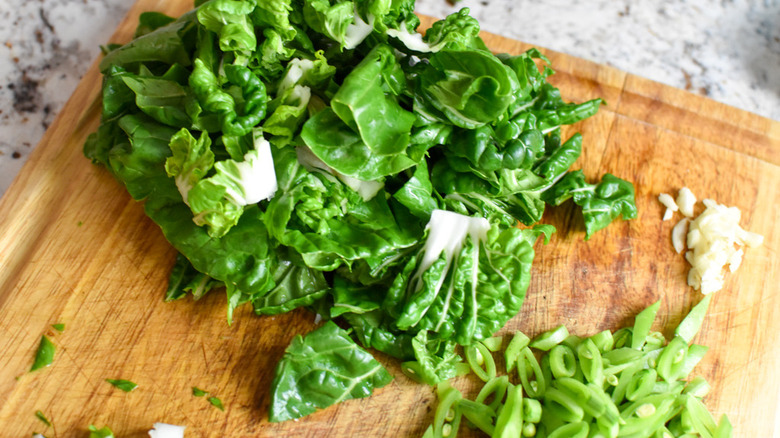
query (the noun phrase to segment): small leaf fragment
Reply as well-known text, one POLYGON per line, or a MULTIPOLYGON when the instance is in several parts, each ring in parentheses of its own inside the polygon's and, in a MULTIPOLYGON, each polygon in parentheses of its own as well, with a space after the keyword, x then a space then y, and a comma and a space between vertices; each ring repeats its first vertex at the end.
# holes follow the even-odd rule
POLYGON ((115 387, 125 392, 130 392, 137 388, 137 384, 131 381, 123 379, 106 379, 106 381, 115 387))
POLYGON ((108 426, 103 426, 105 427, 98 429, 95 425, 90 425, 88 429, 90 431, 89 438, 114 438, 114 434, 108 426))
POLYGON ((44 335, 41 338, 34 362, 30 370, 30 372, 38 370, 38 369, 50 366, 54 358, 56 348, 49 338, 44 335))
POLYGON ((35 416, 48 427, 51 427, 51 423, 49 419, 44 415, 42 411, 38 410, 35 412, 35 416))
POLYGON ((208 398, 209 403, 221 411, 224 411, 224 406, 220 399, 214 396, 212 396, 208 398))

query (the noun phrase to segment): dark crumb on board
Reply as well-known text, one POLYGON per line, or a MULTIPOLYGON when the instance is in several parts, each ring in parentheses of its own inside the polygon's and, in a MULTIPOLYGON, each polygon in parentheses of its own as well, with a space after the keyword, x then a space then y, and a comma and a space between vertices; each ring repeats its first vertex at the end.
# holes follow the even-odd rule
POLYGON ((17 151, 14 151, 11 156, 12 156, 13 159, 17 159, 21 158, 21 154, 17 151))
POLYGON ((30 113, 38 111, 38 102, 41 98, 39 90, 38 91, 39 82, 30 78, 25 71, 22 75, 18 82, 14 83, 8 84, 8 88, 13 92, 13 108, 19 112, 26 112, 30 113))

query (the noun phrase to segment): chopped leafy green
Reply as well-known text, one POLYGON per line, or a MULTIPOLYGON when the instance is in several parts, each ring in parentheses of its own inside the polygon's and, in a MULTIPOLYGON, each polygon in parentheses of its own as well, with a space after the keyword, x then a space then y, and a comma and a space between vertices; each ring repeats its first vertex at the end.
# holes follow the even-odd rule
POLYGON ((534 256, 533 244, 540 232, 515 228, 498 229, 483 218, 466 216, 442 210, 435 210, 427 227, 427 235, 419 252, 409 260, 407 267, 395 280, 383 304, 395 318, 395 326, 402 330, 430 330, 443 339, 452 339, 462 345, 468 345, 491 336, 518 312, 530 280, 530 269, 534 256))
POLYGON ((55 330, 59 332, 63 332, 65 328, 65 324, 63 323, 56 323, 51 325, 51 327, 55 329, 55 330))
POLYGON ((448 121, 457 126, 472 129, 493 122, 503 114, 516 99, 516 94, 519 86, 516 75, 495 56, 486 51, 469 49, 459 50, 446 49, 432 55, 429 63, 420 74, 420 98, 425 99, 438 110, 445 115, 448 121))
POLYGON ((333 321, 328 321, 324 325, 302 337, 300 335, 295 337, 277 366, 272 387, 269 421, 278 422, 298 418, 347 399, 366 397, 372 393, 374 389, 384 386, 392 380, 392 376, 370 354, 363 350, 348 336, 347 332, 340 328, 333 321))
POLYGON ((53 361, 56 349, 55 346, 49 338, 44 335, 41 338, 35 357, 34 362, 30 370, 31 372, 51 365, 53 361))
POLYGON ((169 276, 168 286, 165 296, 165 301, 172 301, 184 297, 187 293, 191 293, 194 299, 199 299, 211 290, 224 286, 222 282, 215 280, 207 275, 202 273, 193 267, 189 260, 180 253, 178 253, 173 267, 169 276))
POLYGON ((37 418, 48 427, 51 427, 51 421, 44 415, 42 411, 38 410, 35 413, 36 418, 37 418))
POLYGON ((212 396, 207 399, 210 404, 221 411, 224 411, 224 407, 222 402, 219 398, 215 396, 212 396))
POLYGON ((131 381, 123 379, 106 379, 106 381, 115 387, 125 392, 130 392, 137 388, 137 384, 131 381))
POLYGON ((431 385, 447 380, 459 374, 462 359, 455 351, 456 346, 455 342, 438 339, 428 340, 428 330, 421 330, 412 340, 416 360, 402 363, 402 370, 407 376, 416 381, 431 385))
POLYGON ((104 426, 104 427, 99 429, 93 425, 89 425, 88 429, 90 433, 88 438, 114 438, 114 434, 108 426, 104 426))
POLYGON ((196 387, 192 387, 192 395, 196 397, 202 397, 209 393, 206 391, 196 387))
POLYGON ((633 185, 626 181, 606 173, 598 184, 590 184, 586 182, 582 170, 568 173, 555 184, 545 197, 552 205, 559 205, 570 197, 577 205, 581 206, 586 228, 586 240, 590 238, 595 232, 605 227, 620 215, 627 219, 632 219, 636 217, 637 211, 634 199, 635 197, 633 185))
MULTIPOLYGON (((449 378, 463 368, 456 347, 465 346, 471 353, 519 312, 529 283, 536 239, 543 235, 547 243, 554 228, 541 223, 547 205, 557 206, 569 198, 583 211, 586 239, 621 215, 625 220, 636 216, 633 185, 608 174, 597 184, 586 184, 582 171, 570 171, 584 147, 580 133, 561 139, 562 128, 596 114, 603 101, 567 102, 547 79, 554 71, 540 50, 495 55, 482 41, 478 22, 465 7, 419 33, 414 0, 373 1, 341 0, 195 0, 194 9, 177 18, 153 12, 142 14, 132 42, 106 45, 100 69, 103 74, 101 125, 84 143, 84 156, 103 166, 126 188, 177 251, 164 299, 171 302, 190 294, 196 300, 213 290, 224 290, 228 324, 239 306, 250 304, 257 315, 275 315, 303 307, 351 328, 347 333, 329 329, 334 341, 363 357, 366 369, 376 369, 354 341, 404 361, 406 371, 429 383, 449 378)), ((385 380, 382 373, 365 382, 356 375, 343 375, 343 382, 355 382, 355 394, 335 388, 325 399, 306 386, 306 367, 295 365, 295 376, 277 379, 274 393, 291 399, 290 413, 272 404, 273 419, 293 418, 348 397, 364 396, 385 380)), ((339 364, 339 373, 366 370, 339 364)), ((298 349, 309 341, 295 340, 298 349)))

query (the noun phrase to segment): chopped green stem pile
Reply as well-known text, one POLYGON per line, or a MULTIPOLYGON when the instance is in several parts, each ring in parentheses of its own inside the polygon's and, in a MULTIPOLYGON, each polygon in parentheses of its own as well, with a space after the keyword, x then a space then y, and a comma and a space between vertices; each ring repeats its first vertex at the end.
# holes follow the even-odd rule
POLYGON ((673 338, 667 342, 661 333, 650 330, 660 303, 655 303, 636 316, 634 327, 602 332, 586 338, 570 335, 563 325, 531 340, 521 332, 516 332, 504 351, 507 374, 498 376, 492 351, 500 351, 501 337, 491 338, 466 349, 466 356, 472 372, 486 382, 474 400, 464 398, 461 392, 446 381, 437 384, 438 404, 431 424, 425 433, 426 438, 455 437, 462 423, 494 437, 602 437, 606 438, 625 437, 696 437, 719 438, 732 436, 732 427, 724 414, 717 423, 701 401, 711 388, 702 377, 688 378, 706 351, 706 347, 691 343, 701 325, 710 300, 708 296, 691 311, 678 327, 673 338))
POLYGON ((134 39, 125 45, 107 45, 100 67, 103 74, 101 125, 83 146, 85 155, 108 169, 143 206, 179 254, 165 299, 172 300, 191 294, 196 299, 217 288, 226 289, 228 322, 239 305, 250 304, 258 315, 274 315, 305 306, 325 318, 337 318, 351 328, 349 340, 416 364, 426 380, 439 381, 457 373, 452 349, 489 338, 519 311, 529 283, 536 239, 543 235, 547 241, 554 228, 539 223, 546 207, 571 199, 583 212, 586 239, 618 217, 635 218, 634 186, 609 174, 591 185, 580 170, 571 170, 584 144, 580 133, 564 140, 561 128, 595 115, 602 100, 568 103, 547 79, 553 72, 546 57, 534 49, 515 55, 493 55, 478 35, 479 25, 466 8, 435 23, 421 36, 412 0, 215 0, 197 1, 193 10, 176 19, 153 12, 142 14, 134 39))

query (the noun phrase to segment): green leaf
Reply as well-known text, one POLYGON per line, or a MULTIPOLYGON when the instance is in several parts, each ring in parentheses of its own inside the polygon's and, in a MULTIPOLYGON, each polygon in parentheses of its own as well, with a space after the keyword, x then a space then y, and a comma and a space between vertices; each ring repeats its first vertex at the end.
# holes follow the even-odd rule
POLYGON ((115 176, 123 183, 130 194, 134 199, 139 200, 146 198, 152 193, 162 190, 169 182, 172 187, 174 182, 165 174, 164 163, 170 154, 169 141, 176 131, 172 128, 161 124, 142 114, 129 114, 119 119, 118 125, 126 136, 124 142, 118 143, 111 149, 108 155, 108 162, 115 176))
POLYGON ((412 346, 414 350, 415 360, 402 363, 402 370, 407 376, 416 381, 427 384, 432 386, 456 376, 459 372, 457 365, 462 362, 462 358, 455 351, 456 344, 451 341, 444 341, 440 339, 428 339, 428 330, 421 330, 412 340, 412 346))
POLYGON ((373 154, 382 155, 398 154, 404 152, 409 143, 411 129, 416 116, 401 107, 397 101, 396 96, 405 90, 405 79, 404 74, 390 47, 385 45, 378 45, 347 75, 341 86, 332 99, 331 106, 334 113, 352 129, 356 131, 373 154))
POLYGON ((396 324, 400 330, 429 330, 442 339, 452 339, 462 345, 468 345, 491 336, 520 310, 530 279, 530 267, 534 257, 533 243, 543 231, 523 230, 515 228, 500 229, 489 224, 485 219, 465 216, 436 209, 426 229, 425 243, 418 254, 410 260, 389 291, 387 301, 398 300, 396 324))
POLYGON ((370 354, 358 347, 350 337, 331 320, 303 337, 299 336, 295 337, 277 366, 272 386, 269 420, 274 423, 302 417, 321 409, 348 399, 370 396, 374 389, 384 386, 392 380, 392 376, 370 354))
POLYGON ((438 207, 438 203, 433 194, 433 188, 428 170, 427 162, 423 160, 416 166, 411 178, 397 191, 392 196, 408 209, 411 213, 419 218, 426 220, 430 217, 431 213, 438 207))
POLYGON ((110 160, 116 176, 121 180, 136 199, 146 198, 145 213, 159 225, 168 241, 191 262, 196 270, 249 296, 266 293, 273 285, 272 273, 276 258, 271 257, 267 231, 256 207, 247 207, 238 223, 226 234, 220 238, 211 237, 205 229, 196 225, 191 211, 183 202, 174 182, 165 172, 164 163, 170 153, 169 142, 175 131, 142 116, 124 116, 119 123, 130 135, 132 146, 126 145, 112 149, 110 160))
POLYGON ((473 172, 458 172, 452 169, 447 162, 442 160, 436 164, 432 172, 432 180, 436 189, 446 197, 444 201, 448 208, 464 214, 477 214, 506 226, 514 226, 518 221, 529 226, 541 220, 545 207, 542 197, 543 190, 550 184, 529 170, 503 171, 495 175, 495 184, 491 183, 473 172))
POLYGON ((212 396, 207 399, 210 404, 219 410, 224 412, 224 406, 222 402, 218 397, 212 396))
POLYGON ((237 224, 246 206, 255 204, 274 195, 277 185, 270 145, 259 133, 254 142, 254 149, 244 155, 243 162, 231 159, 216 162, 214 166, 215 172, 213 176, 199 180, 189 191, 186 199, 194 215, 193 221, 200 226, 207 226, 209 234, 214 237, 221 237, 237 224))
POLYGON ((304 20, 309 27, 316 32, 339 43, 342 48, 353 49, 371 32, 372 27, 364 22, 360 17, 355 15, 355 4, 351 1, 332 2, 328 0, 310 0, 304 2, 302 11, 304 20))
POLYGON ((340 119, 332 109, 326 108, 308 119, 303 125, 301 137, 305 143, 324 163, 343 174, 366 181, 377 180, 385 176, 395 174, 416 164, 414 160, 404 153, 385 155, 378 155, 364 142, 361 136, 340 119))
POLYGON ((88 429, 90 433, 88 438, 114 438, 114 434, 108 426, 104 426, 104 427, 99 429, 93 425, 89 425, 88 429))
POLYGON ((257 40, 249 15, 254 9, 256 4, 254 0, 241 1, 233 0, 213 0, 205 3, 197 9, 197 21, 208 30, 217 34, 219 38, 219 46, 222 51, 240 51, 249 52, 254 51, 257 45, 257 40))
POLYGON ((50 326, 60 333, 64 331, 65 327, 65 324, 63 323, 55 323, 57 324, 53 324, 50 326))
POLYGON ((209 393, 206 391, 196 387, 192 387, 192 395, 196 397, 202 397, 209 393))
POLYGON ((30 370, 30 372, 49 366, 52 364, 54 358, 56 347, 46 335, 42 336, 36 353, 34 362, 30 370))
POLYGON ((51 427, 51 423, 49 419, 44 415, 42 411, 38 410, 35 412, 35 416, 48 427, 51 427))
POLYGON ((195 109, 196 101, 190 90, 175 81, 162 78, 126 74, 120 77, 123 81, 135 94, 135 103, 140 110, 161 123, 175 127, 188 127, 192 125, 192 120, 190 113, 197 113, 200 109, 195 109))
POLYGON ((568 173, 555 184, 549 191, 545 192, 545 201, 553 205, 559 205, 570 198, 581 207, 586 229, 586 240, 590 238, 592 234, 608 225, 620 215, 625 219, 632 219, 636 217, 637 211, 633 184, 607 173, 602 177, 602 181, 597 184, 590 184, 586 182, 582 171, 578 170, 568 173))
POLYGON ((355 336, 364 347, 371 348, 402 360, 410 360, 416 358, 412 345, 413 334, 396 329, 392 326, 392 320, 386 312, 377 310, 364 313, 349 312, 340 314, 351 327, 355 336))
POLYGON ((203 132, 197 140, 192 135, 187 128, 183 128, 171 137, 169 144, 172 154, 165 162, 165 169, 168 176, 173 177, 185 203, 187 203, 189 191, 201 180, 205 177, 214 165, 214 154, 211 150, 211 141, 207 132, 203 132))
POLYGON ((308 267, 299 262, 290 260, 286 255, 279 255, 279 261, 273 276, 275 286, 264 296, 252 302, 256 315, 274 315, 288 312, 299 307, 309 306, 327 294, 330 288, 322 272, 308 267))
POLYGON ((138 386, 137 384, 131 381, 123 379, 106 379, 106 382, 110 383, 113 386, 125 392, 130 392, 136 389, 138 386))
POLYGON ((381 270, 398 255, 399 251, 414 244, 416 238, 397 222, 382 191, 367 202, 356 192, 345 186, 337 177, 321 169, 308 170, 299 162, 297 153, 290 148, 283 148, 275 157, 276 170, 278 175, 279 191, 269 202, 264 217, 271 235, 282 244, 297 250, 307 266, 314 269, 330 271, 342 266, 350 266, 360 259, 371 268, 381 270))
POLYGON ((510 136, 504 133, 508 138, 501 138, 501 134, 496 134, 491 126, 484 126, 471 130, 458 129, 454 132, 451 146, 447 151, 448 155, 468 159, 472 170, 479 172, 492 172, 500 170, 530 169, 544 149, 544 138, 540 131, 533 129, 529 129, 515 133, 510 136))
POLYGON ((195 12, 189 12, 169 24, 158 28, 137 38, 126 44, 108 53, 101 61, 99 65, 101 72, 105 72, 113 65, 119 66, 133 71, 140 63, 157 61, 169 64, 177 63, 186 66, 190 65, 191 61, 186 41, 195 28, 195 12))
POLYGON ((144 35, 175 21, 175 18, 171 17, 159 12, 151 11, 144 11, 139 16, 139 23, 134 34, 134 39, 144 35))
POLYGON ((178 252, 175 265, 172 267, 164 300, 168 302, 183 298, 187 293, 191 293, 195 300, 199 299, 210 291, 225 286, 222 282, 216 280, 207 275, 200 272, 194 268, 187 258, 178 252))
POLYGON ((443 20, 439 20, 433 23, 430 28, 426 30, 423 40, 431 47, 431 51, 438 51, 442 49, 474 49, 487 50, 487 48, 479 36, 480 27, 478 21, 469 15, 469 8, 461 8, 459 11, 449 15, 443 20))
POLYGON ((224 76, 217 76, 207 60, 197 58, 194 62, 194 69, 188 80, 190 88, 203 109, 218 116, 223 134, 231 136, 242 136, 251 132, 263 119, 266 115, 267 105, 267 97, 265 85, 255 73, 245 66, 234 64, 223 65, 224 76), (227 89, 223 89, 223 85, 232 86, 227 89))
POLYGON ((430 63, 420 74, 421 97, 427 99, 435 108, 443 113, 451 123, 464 128, 472 129, 494 121, 515 101, 518 84, 515 73, 489 52, 478 50, 442 50, 431 56, 430 63))
POLYGON ((330 310, 330 317, 335 318, 345 313, 356 313, 360 314, 380 310, 383 297, 381 293, 375 286, 371 285, 366 286, 361 284, 357 284, 349 281, 342 276, 336 275, 333 280, 333 286, 332 290, 333 300, 333 305, 330 310))
POLYGON ((349 73, 331 101, 331 107, 317 113, 304 124, 301 137, 314 154, 330 167, 343 174, 363 180, 373 180, 396 173, 413 165, 414 161, 407 153, 415 116, 401 107, 396 96, 404 91, 406 79, 391 49, 384 45, 378 45, 349 73))
POLYGON ((287 40, 293 39, 296 33, 295 29, 291 24, 290 19, 290 15, 293 9, 291 0, 265 0, 258 3, 256 7, 251 14, 252 21, 256 25, 264 27, 269 27, 275 30, 287 40))

